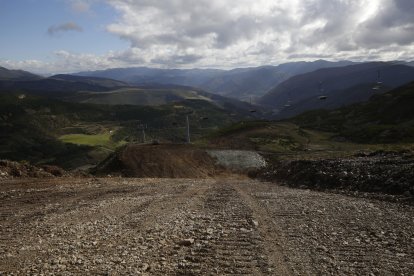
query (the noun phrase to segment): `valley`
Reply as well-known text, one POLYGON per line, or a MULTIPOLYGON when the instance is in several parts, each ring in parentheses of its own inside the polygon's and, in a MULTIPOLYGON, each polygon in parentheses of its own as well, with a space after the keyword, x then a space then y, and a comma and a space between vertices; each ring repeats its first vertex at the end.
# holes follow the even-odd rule
MULTIPOLYGON (((182 80, 175 82, 168 81, 168 70, 153 70, 150 76, 144 74, 139 85, 127 78, 105 79, 101 74, 125 73, 123 69, 96 72, 97 76, 60 75, 44 78, 22 71, 8 71, 0 82, 0 207, 1 224, 0 275, 55 274, 230 275, 410 275, 414 270, 413 256, 414 226, 413 216, 414 188, 413 76, 411 66, 391 63, 354 63, 330 67, 324 62, 281 65, 277 69, 290 68, 293 77, 283 76, 268 93, 251 94, 248 89, 239 91, 237 87, 257 75, 267 78, 266 68, 220 71, 173 71, 196 81, 197 74, 206 74, 218 83, 227 79, 236 86, 222 85, 227 89, 223 96, 192 87, 182 80), (379 90, 373 92, 371 78, 379 69, 387 74, 379 90), (320 87, 312 85, 324 75, 324 100, 319 99, 320 87), (150 78, 162 78, 161 83, 151 83, 150 78)), ((127 72, 150 72, 141 68, 127 72)))
POLYGON ((404 0, 208 1, 170 0, 49 0, 1 1, 0 102, 0 276, 93 275, 197 276, 212 275, 296 275, 414 276, 414 1, 404 0))

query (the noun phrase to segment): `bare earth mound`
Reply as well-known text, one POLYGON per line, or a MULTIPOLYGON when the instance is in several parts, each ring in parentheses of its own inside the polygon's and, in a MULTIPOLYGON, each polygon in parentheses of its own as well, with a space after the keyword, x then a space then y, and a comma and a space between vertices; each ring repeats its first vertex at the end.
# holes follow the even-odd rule
POLYGON ((214 158, 210 157, 206 151, 201 149, 186 145, 172 144, 164 145, 129 145, 123 148, 110 157, 97 167, 96 174, 100 175, 109 174, 113 174, 131 177, 149 177, 172 178, 203 178, 216 176, 225 173, 225 170, 217 165, 214 158))

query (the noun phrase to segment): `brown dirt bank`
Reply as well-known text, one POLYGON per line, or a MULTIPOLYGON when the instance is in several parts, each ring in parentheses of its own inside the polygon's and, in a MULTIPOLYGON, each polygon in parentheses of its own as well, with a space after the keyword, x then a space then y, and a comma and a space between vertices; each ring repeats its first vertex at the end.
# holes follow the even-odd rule
POLYGON ((94 173, 98 175, 105 175, 109 174, 116 175, 120 175, 130 177, 148 177, 171 178, 201 178, 212 177, 226 173, 225 169, 220 167, 215 164, 215 159, 209 156, 206 151, 189 145, 177 144, 147 145, 135 145, 131 144, 126 146, 107 159, 99 165, 97 167, 94 173))

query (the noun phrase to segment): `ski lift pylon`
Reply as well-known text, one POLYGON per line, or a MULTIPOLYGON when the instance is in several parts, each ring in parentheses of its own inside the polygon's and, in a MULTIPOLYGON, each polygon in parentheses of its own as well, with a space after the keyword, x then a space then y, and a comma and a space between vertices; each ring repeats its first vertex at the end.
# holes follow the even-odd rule
POLYGON ((248 110, 252 113, 256 112, 256 108, 255 110, 252 106, 252 97, 250 97, 250 108, 252 109, 248 110))
POLYGON ((318 99, 321 100, 325 100, 328 98, 325 94, 324 96, 324 92, 323 94, 324 90, 322 86, 323 82, 321 80, 319 83, 319 95, 318 99))
POLYGON ((380 90, 382 87, 382 83, 383 83, 380 79, 380 70, 378 70, 377 75, 377 79, 376 83, 372 88, 372 90, 380 90))

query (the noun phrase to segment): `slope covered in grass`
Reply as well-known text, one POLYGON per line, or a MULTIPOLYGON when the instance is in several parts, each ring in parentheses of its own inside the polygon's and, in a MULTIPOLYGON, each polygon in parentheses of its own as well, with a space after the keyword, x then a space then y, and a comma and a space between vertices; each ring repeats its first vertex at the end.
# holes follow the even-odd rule
POLYGON ((308 112, 296 117, 293 121, 304 127, 312 128, 325 131, 329 131, 338 133, 338 135, 357 142, 370 143, 385 143, 408 142, 414 142, 414 82, 413 82, 387 93, 373 97, 370 101, 362 104, 353 105, 332 111, 322 110, 308 112))

